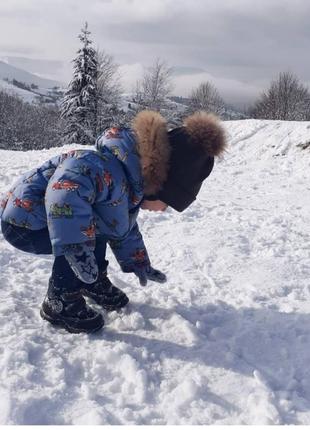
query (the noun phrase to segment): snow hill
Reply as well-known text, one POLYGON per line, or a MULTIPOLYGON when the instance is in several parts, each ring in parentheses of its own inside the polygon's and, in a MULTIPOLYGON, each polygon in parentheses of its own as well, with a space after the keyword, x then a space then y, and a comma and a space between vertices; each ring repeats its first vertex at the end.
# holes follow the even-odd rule
POLYGON ((12 95, 16 95, 24 101, 30 103, 38 103, 57 104, 63 95, 63 90, 59 88, 61 84, 59 82, 39 77, 22 69, 15 67, 0 60, 0 91, 4 91, 12 95))
POLYGON ((44 89, 52 88, 55 86, 61 86, 61 84, 57 81, 44 78, 38 76, 27 71, 11 65, 5 62, 0 60, 0 79, 7 79, 11 80, 15 79, 19 81, 30 85, 34 84, 41 88, 46 88, 44 89))
MULTIPOLYGON (((230 147, 223 160, 218 162, 195 203, 181 215, 171 210, 160 214, 141 212, 140 225, 154 266, 168 273, 168 284, 151 283, 142 288, 133 275, 121 273, 110 252, 110 278, 130 296, 131 303, 123 313, 105 313, 106 326, 103 331, 94 335, 75 335, 53 327, 40 319, 39 308, 45 293, 51 265, 52 257, 36 257, 17 251, 0 238, 1 295, 0 308, 0 397, 0 424, 270 424, 310 424, 310 230, 310 169, 310 123, 247 120, 225 122, 230 147)), ((20 174, 59 152, 57 148, 43 151, 22 152, 0 151, 0 187, 4 192, 20 174)))
POLYGON ((16 87, 16 86, 10 83, 0 79, 0 91, 3 91, 11 95, 16 95, 24 101, 28 103, 32 103, 35 102, 37 95, 31 91, 16 87))

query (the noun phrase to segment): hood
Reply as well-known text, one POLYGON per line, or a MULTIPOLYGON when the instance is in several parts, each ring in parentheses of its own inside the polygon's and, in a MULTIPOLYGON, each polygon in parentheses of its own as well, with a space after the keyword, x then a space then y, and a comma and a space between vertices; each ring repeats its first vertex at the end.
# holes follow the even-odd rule
POLYGON ((140 157, 137 151, 136 139, 132 130, 128 128, 123 128, 121 129, 114 127, 106 129, 96 140, 96 148, 101 154, 105 155, 107 150, 116 157, 122 165, 131 188, 132 193, 136 202, 141 201, 144 195, 142 174, 141 170, 140 157))
POLYGON ((144 180, 144 191, 146 195, 156 194, 161 188, 166 179, 169 168, 169 159, 171 150, 168 137, 167 122, 158 112, 144 110, 137 114, 132 125, 136 138, 137 144, 137 150, 140 156, 141 162, 142 175, 144 180))
POLYGON ((142 174, 144 181, 144 191, 146 195, 154 195, 158 193, 167 179, 170 165, 169 161, 172 150, 172 143, 171 132, 179 130, 183 130, 187 139, 195 145, 198 145, 205 155, 209 157, 215 157, 219 156, 224 152, 226 147, 225 134, 219 119, 215 115, 202 111, 196 112, 184 119, 183 126, 168 132, 168 128, 166 120, 157 112, 146 110, 138 113, 133 122, 133 127, 137 142, 137 150, 140 156, 141 162, 142 174))
MULTIPOLYGON (((120 129, 113 127, 105 130, 101 136, 97 139, 96 145, 97 149, 102 151, 104 147, 108 148, 122 163, 127 174, 129 181, 136 193, 150 195, 156 194, 162 187, 168 177, 169 167, 169 160, 171 152, 167 122, 158 112, 148 110, 144 110, 137 114, 133 121, 131 129, 127 128, 120 129)), ((217 117, 214 115, 203 112, 196 112, 184 120, 183 128, 190 139, 204 150, 206 154, 211 157, 218 156, 225 150, 226 145, 224 132, 217 117)))

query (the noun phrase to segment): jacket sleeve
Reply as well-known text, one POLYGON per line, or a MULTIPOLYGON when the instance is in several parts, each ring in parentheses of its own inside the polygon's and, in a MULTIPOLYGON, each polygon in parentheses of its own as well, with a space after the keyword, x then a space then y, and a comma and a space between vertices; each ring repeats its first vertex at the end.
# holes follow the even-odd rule
POLYGON ((110 240, 109 244, 123 272, 129 273, 130 272, 134 272, 134 269, 138 267, 148 266, 150 263, 149 257, 144 243, 143 238, 139 230, 137 222, 136 221, 129 233, 124 239, 120 240, 110 240))
POLYGON ((93 210, 96 224, 101 235, 106 236, 107 240, 121 240, 127 237, 133 224, 129 211, 128 202, 128 195, 127 188, 122 185, 124 181, 124 175, 119 166, 115 166, 111 171, 105 170, 103 174, 108 185, 108 195, 102 194, 94 201, 93 210))

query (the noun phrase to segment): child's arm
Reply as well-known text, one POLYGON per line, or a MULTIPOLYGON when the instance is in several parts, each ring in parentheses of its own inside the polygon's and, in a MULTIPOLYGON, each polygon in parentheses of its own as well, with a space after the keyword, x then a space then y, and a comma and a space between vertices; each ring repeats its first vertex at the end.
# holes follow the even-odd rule
POLYGON ((125 239, 121 240, 110 240, 109 244, 122 270, 127 273, 134 272, 136 267, 145 267, 150 266, 150 262, 148 254, 141 234, 137 222, 135 224, 125 239))
POLYGON ((134 226, 126 238, 120 241, 109 241, 109 244, 124 273, 134 273, 139 279, 141 286, 146 286, 148 279, 156 282, 163 283, 167 281, 166 275, 158 270, 154 269, 151 265, 149 257, 141 234, 136 222, 134 226))

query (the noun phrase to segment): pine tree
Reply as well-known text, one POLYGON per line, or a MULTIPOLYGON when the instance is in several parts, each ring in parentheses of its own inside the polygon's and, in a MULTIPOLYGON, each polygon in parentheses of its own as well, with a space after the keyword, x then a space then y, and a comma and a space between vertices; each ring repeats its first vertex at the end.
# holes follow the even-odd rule
POLYGON ((82 47, 77 52, 77 56, 73 61, 74 67, 73 78, 70 83, 62 104, 61 109, 62 117, 65 123, 63 138, 63 143, 93 144, 96 138, 98 93, 97 89, 98 63, 97 52, 92 46, 92 42, 89 37, 90 33, 87 22, 78 37, 82 43, 82 47))

